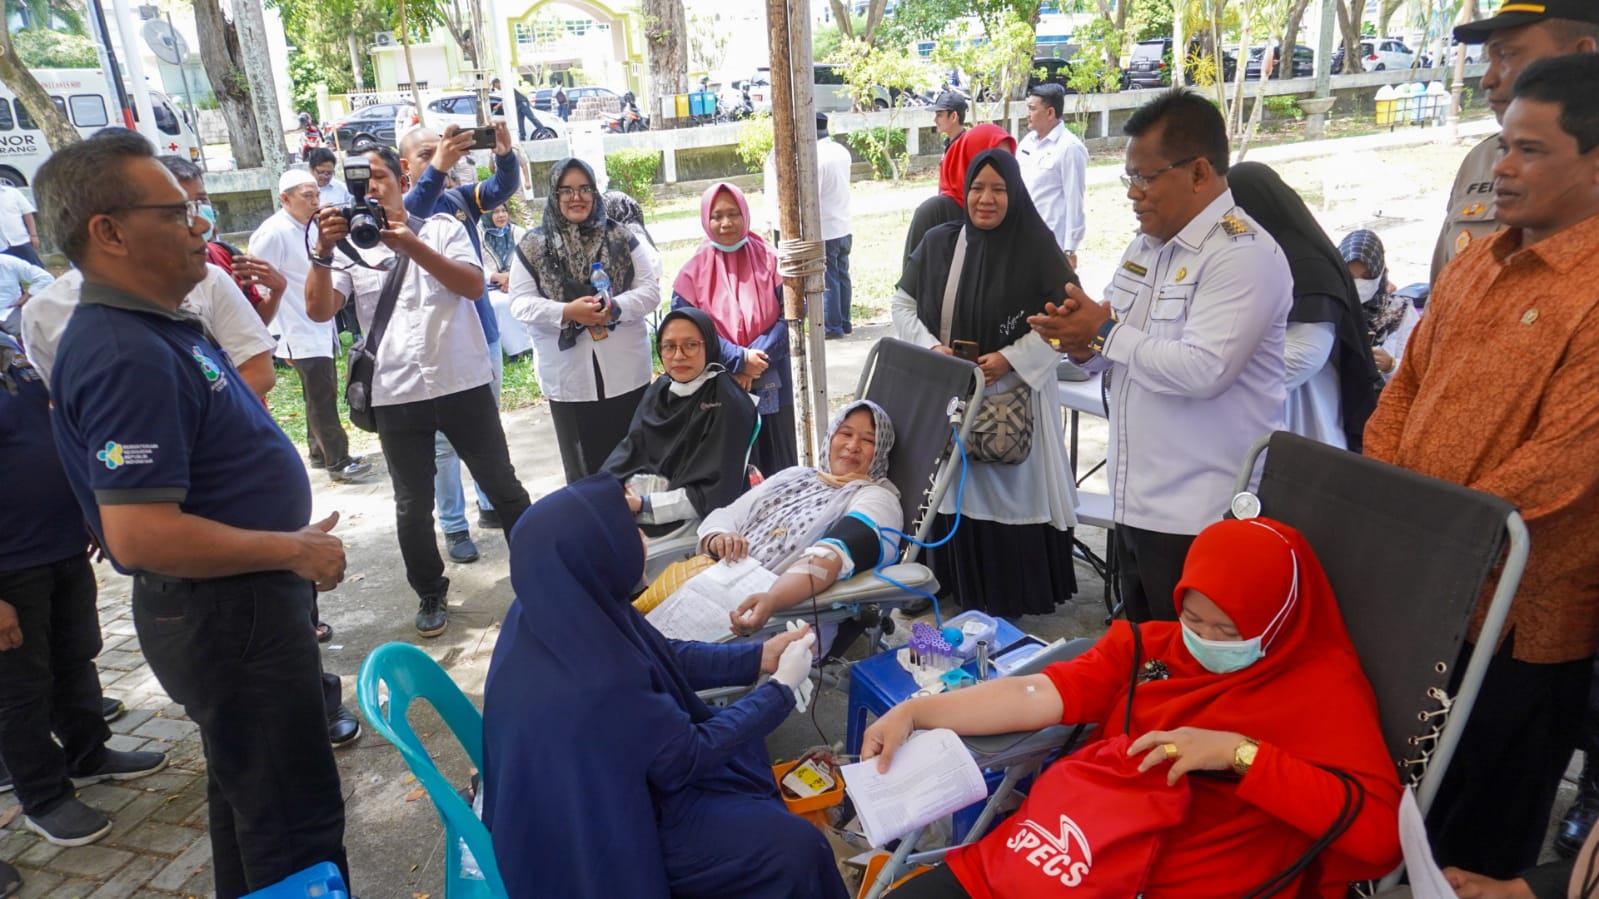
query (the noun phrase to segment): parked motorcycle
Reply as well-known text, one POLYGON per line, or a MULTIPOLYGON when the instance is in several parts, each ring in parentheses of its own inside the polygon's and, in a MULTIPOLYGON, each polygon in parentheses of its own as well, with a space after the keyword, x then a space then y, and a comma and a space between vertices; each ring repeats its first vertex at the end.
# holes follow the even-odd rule
POLYGON ((624 94, 621 98, 622 107, 620 113, 602 113, 602 125, 604 130, 613 133, 629 133, 645 131, 649 129, 649 119, 641 114, 637 106, 635 96, 631 91, 624 94))

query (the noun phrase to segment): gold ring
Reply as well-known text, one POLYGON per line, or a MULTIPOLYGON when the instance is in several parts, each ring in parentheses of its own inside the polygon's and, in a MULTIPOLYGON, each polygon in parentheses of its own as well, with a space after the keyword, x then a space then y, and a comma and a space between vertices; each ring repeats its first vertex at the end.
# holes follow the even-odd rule
POLYGON ((1176 743, 1168 743, 1161 745, 1166 758, 1169 761, 1174 761, 1180 758, 1180 750, 1176 743))
POLYGON ((1060 339, 1056 338, 1049 338, 1048 342, 1052 348, 1058 351, 1061 349, 1060 339))

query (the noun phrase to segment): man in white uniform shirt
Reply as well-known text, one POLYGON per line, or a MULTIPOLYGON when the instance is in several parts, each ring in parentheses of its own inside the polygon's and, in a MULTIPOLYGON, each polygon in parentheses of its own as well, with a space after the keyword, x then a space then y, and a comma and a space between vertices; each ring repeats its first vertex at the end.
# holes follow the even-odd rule
POLYGON ((321 206, 342 205, 351 202, 352 196, 339 175, 337 157, 332 149, 325 147, 312 148, 308 153, 306 161, 311 173, 314 177, 319 190, 319 202, 321 206))
POLYGON ((826 258, 825 289, 825 330, 827 338, 835 338, 851 333, 852 285, 849 266, 852 238, 850 216, 850 176, 852 161, 849 150, 828 137, 828 116, 819 112, 816 116, 818 140, 817 150, 820 223, 826 258))
POLYGON ((28 195, 8 184, 0 184, 0 243, 4 244, 0 251, 40 266, 44 265, 37 252, 40 246, 36 222, 36 210, 28 195))
POLYGON ((1033 327, 1090 370, 1104 371, 1109 381, 1110 443, 1108 461, 1123 598, 1131 621, 1176 620, 1173 593, 1192 537, 1227 510, 1236 471, 1251 443, 1285 424, 1284 344, 1293 281, 1278 245, 1234 204, 1226 179, 1229 151, 1224 122, 1215 107, 1200 93, 1172 89, 1136 111, 1123 128, 1128 137, 1124 181, 1142 232, 1129 245, 1101 303, 1068 285, 1066 302, 1028 320, 1033 327))
MULTIPOLYGON (((487 342, 474 305, 485 284, 480 258, 464 226, 449 214, 437 214, 425 219, 408 217, 403 201, 405 186, 399 157, 387 147, 365 153, 372 170, 367 196, 382 204, 388 220, 377 247, 359 252, 371 266, 398 254, 409 258, 387 325, 376 348, 371 398, 377 432, 391 476, 396 504, 397 532, 408 581, 421 599, 415 621, 420 636, 434 637, 446 630, 448 585, 433 528, 435 432, 443 432, 498 513, 506 539, 530 501, 515 475, 492 389, 487 342)), ((317 212, 316 258, 306 283, 306 308, 313 321, 329 322, 353 295, 364 332, 371 336, 373 316, 388 275, 334 254, 337 243, 348 234, 348 223, 331 207, 317 212)))
POLYGON ((1026 104, 1029 130, 1019 143, 1017 154, 1023 180, 1038 212, 1052 231, 1069 264, 1076 269, 1076 250, 1086 234, 1084 202, 1088 153, 1084 144, 1062 121, 1065 93, 1060 85, 1045 83, 1031 89, 1026 104))
POLYGON ((251 235, 248 244, 252 254, 278 269, 288 282, 273 324, 281 336, 275 355, 290 362, 302 384, 309 458, 313 467, 325 467, 334 481, 352 481, 370 471, 370 463, 350 456, 348 438, 337 410, 338 380, 335 352, 338 345, 336 329, 331 321, 317 321, 308 316, 304 285, 310 268, 306 230, 321 201, 315 177, 303 169, 288 169, 278 180, 282 206, 251 235))
POLYGON ((14 337, 21 337, 21 307, 33 293, 50 285, 54 279, 48 271, 37 265, 22 258, 8 254, 0 254, 0 330, 14 337))

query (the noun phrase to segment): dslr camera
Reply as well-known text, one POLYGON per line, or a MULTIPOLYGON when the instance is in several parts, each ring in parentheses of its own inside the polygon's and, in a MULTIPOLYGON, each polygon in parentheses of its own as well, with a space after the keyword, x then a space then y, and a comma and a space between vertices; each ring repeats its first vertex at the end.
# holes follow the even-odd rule
POLYGON ((371 165, 365 155, 352 154, 345 159, 343 169, 345 184, 354 199, 350 203, 336 208, 336 213, 347 222, 348 238, 352 245, 361 249, 371 249, 379 245, 379 233, 389 225, 385 210, 377 200, 368 198, 367 193, 371 175, 371 165))

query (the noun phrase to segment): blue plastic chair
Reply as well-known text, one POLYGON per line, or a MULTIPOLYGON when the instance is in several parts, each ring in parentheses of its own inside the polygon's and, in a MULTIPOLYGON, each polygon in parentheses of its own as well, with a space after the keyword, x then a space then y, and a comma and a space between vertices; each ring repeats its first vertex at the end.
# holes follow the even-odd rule
POLYGON ((367 720, 385 738, 395 745, 431 798, 445 828, 446 844, 445 896, 449 899, 496 899, 507 896, 488 830, 440 771, 406 717, 412 701, 423 698, 433 706, 481 773, 483 766, 483 723, 481 714, 439 665, 415 645, 395 642, 378 647, 363 663, 358 680, 359 703, 367 720), (461 869, 461 843, 470 850, 483 876, 481 880, 464 876, 461 869), (389 698, 386 712, 379 699, 379 684, 387 685, 389 698))
POLYGON ((337 866, 331 862, 322 862, 301 871, 272 886, 248 894, 242 899, 349 899, 348 888, 337 866))

